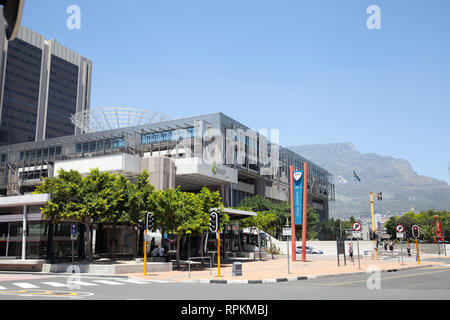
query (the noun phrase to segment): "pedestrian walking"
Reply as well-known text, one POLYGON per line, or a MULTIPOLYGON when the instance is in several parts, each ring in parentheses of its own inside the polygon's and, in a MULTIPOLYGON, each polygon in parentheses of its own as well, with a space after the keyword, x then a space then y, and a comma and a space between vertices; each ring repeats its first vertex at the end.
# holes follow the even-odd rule
POLYGON ((392 253, 393 252, 394 246, 394 242, 392 241, 390 241, 389 245, 389 249, 392 253))
POLYGON ((353 248, 351 243, 349 243, 349 255, 352 262, 353 262, 353 248))
POLYGON ((411 250, 410 245, 408 242, 407 249, 408 257, 411 257, 411 250))
POLYGON ((387 250, 387 245, 388 245, 386 240, 383 241, 384 249, 386 252, 387 250))

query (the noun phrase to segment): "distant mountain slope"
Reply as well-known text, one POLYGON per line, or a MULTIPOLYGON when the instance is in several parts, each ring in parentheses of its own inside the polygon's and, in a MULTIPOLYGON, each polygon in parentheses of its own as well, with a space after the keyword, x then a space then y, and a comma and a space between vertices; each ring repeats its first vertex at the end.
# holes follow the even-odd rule
POLYGON ((335 217, 353 215, 370 216, 370 207, 369 192, 383 192, 383 201, 374 200, 375 211, 385 215, 389 209, 391 214, 404 213, 412 207, 416 210, 439 209, 450 209, 450 187, 446 182, 417 174, 408 161, 387 156, 383 156, 373 153, 363 154, 355 150, 352 143, 337 143, 333 144, 308 145, 289 148, 293 151, 323 167, 333 174, 336 191, 336 201, 330 204, 330 215, 335 217), (343 184, 338 182, 338 175, 343 177, 349 183, 343 184), (356 181, 353 176, 354 169, 360 178, 361 182, 356 181))

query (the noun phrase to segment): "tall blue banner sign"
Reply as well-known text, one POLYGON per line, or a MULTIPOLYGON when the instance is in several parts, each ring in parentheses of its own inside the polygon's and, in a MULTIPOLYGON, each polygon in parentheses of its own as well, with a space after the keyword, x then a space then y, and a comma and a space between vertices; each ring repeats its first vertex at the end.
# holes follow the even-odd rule
POLYGON ((303 183, 304 179, 303 171, 294 171, 293 174, 293 178, 294 210, 294 215, 295 225, 301 225, 303 220, 303 183))

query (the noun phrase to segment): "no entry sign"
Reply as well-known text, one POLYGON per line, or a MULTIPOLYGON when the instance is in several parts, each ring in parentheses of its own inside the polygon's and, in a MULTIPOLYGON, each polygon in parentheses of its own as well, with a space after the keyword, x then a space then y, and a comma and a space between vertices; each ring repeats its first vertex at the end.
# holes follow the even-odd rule
POLYGON ((353 231, 361 231, 361 224, 358 222, 354 222, 356 223, 353 223, 352 227, 353 231))

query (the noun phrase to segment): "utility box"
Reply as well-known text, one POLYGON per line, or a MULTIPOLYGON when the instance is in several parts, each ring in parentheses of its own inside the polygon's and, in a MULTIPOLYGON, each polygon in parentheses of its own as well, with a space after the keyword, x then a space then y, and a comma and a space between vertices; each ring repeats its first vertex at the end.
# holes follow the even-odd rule
POLYGON ((232 269, 232 276, 242 276, 242 263, 240 262, 233 262, 232 269))

